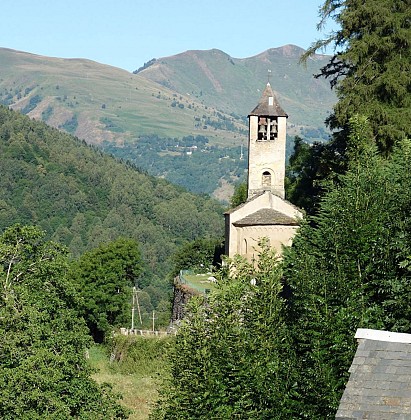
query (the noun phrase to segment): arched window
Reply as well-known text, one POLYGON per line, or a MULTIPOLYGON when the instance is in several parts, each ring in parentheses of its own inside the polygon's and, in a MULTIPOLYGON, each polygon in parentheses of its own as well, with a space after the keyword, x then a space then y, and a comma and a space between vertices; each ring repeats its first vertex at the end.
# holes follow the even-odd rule
POLYGON ((267 119, 264 117, 259 117, 258 126, 258 140, 267 140, 267 119))
POLYGON ((268 171, 264 171, 262 175, 262 186, 265 187, 271 187, 271 173, 268 171))
POLYGON ((248 248, 247 239, 243 239, 243 255, 247 255, 248 252, 248 248))
POLYGON ((270 120, 270 140, 274 140, 277 138, 278 132, 278 125, 277 118, 274 118, 270 120))

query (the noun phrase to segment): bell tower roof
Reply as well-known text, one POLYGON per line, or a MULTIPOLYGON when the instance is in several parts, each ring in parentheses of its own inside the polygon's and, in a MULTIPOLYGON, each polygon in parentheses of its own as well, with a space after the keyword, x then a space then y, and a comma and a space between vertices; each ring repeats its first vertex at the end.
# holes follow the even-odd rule
POLYGON ((251 112, 248 116, 261 116, 288 117, 288 116, 279 104, 275 96, 271 87, 270 83, 268 82, 263 92, 260 100, 258 104, 251 112))

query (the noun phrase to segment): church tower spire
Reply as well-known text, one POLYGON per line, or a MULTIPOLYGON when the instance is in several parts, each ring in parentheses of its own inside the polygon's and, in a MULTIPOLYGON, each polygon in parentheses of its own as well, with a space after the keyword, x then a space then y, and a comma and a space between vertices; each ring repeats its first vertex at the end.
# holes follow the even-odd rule
POLYGON ((278 196, 284 199, 285 193, 284 189, 285 167, 286 127, 286 121, 288 116, 280 106, 274 94, 269 81, 263 92, 260 100, 257 106, 253 109, 249 115, 249 141, 248 180, 248 199, 264 191, 269 191, 278 196))

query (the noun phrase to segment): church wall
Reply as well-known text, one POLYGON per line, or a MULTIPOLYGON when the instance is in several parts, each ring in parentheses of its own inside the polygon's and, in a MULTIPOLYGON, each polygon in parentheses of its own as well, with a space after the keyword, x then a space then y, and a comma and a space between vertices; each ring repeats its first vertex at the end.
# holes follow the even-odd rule
MULTIPOLYGON (((290 203, 266 191, 265 193, 255 197, 251 200, 240 206, 230 213, 226 214, 226 244, 225 244, 227 256, 232 257, 237 253, 244 238, 240 238, 239 234, 243 228, 234 227, 234 223, 255 212, 262 208, 272 208, 288 216, 295 218, 302 218, 303 214, 294 206, 290 203)), ((286 234, 284 237, 283 233, 279 233, 279 241, 285 240, 284 244, 288 244, 289 238, 286 234)), ((259 229, 264 229, 268 232, 273 226, 260 226, 259 229)), ((257 237, 257 241, 253 241, 257 243, 259 238, 269 235, 267 234, 262 234, 257 237)), ((270 236, 273 242, 277 242, 275 236, 270 236)), ((294 230, 295 232, 295 227, 289 227, 294 230)), ((281 228, 284 226, 278 226, 281 228)))
POLYGON ((256 226, 236 227, 238 240, 236 253, 245 257, 248 261, 252 261, 253 258, 256 258, 260 250, 258 243, 263 238, 268 238, 270 246, 274 249, 279 257, 282 253, 282 246, 289 246, 292 244, 292 240, 299 226, 285 226, 273 225, 271 226, 256 226))

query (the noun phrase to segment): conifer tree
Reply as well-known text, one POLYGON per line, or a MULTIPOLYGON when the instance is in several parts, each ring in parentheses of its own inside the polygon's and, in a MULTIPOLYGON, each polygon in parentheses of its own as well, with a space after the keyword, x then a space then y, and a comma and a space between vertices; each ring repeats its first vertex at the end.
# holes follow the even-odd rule
POLYGON ((329 19, 334 20, 339 27, 331 36, 324 40, 318 41, 308 50, 306 57, 328 44, 334 45, 335 52, 329 63, 322 70, 320 75, 330 79, 331 85, 336 87, 338 101, 328 121, 330 128, 347 130, 349 119, 356 114, 367 116, 379 149, 383 151, 390 151, 395 143, 411 136, 411 8, 408 0, 347 0, 343 2, 335 0, 326 0, 320 10, 321 20, 320 27, 329 19))
MULTIPOLYGON (((336 90, 338 100, 326 122, 333 131, 331 141, 326 144, 317 144, 310 149, 306 159, 307 163, 297 175, 296 185, 293 190, 301 193, 297 200, 305 205, 305 210, 312 215, 318 209, 319 195, 323 193, 322 182, 326 179, 335 179, 335 174, 344 173, 347 169, 347 145, 349 133, 349 120, 357 114, 367 116, 370 126, 373 140, 384 155, 391 153, 395 144, 411 137, 411 8, 408 0, 325 0, 320 10, 320 28, 332 19, 337 25, 337 29, 325 39, 315 42, 302 58, 302 62, 325 46, 334 46, 334 53, 329 62, 316 77, 324 77, 329 79, 332 87, 336 90), (312 189, 316 192, 313 198, 312 189)), ((296 201, 296 197, 290 196, 290 199, 296 201)))
POLYGON ((291 291, 288 320, 294 340, 300 374, 296 387, 297 392, 296 401, 307 418, 320 418, 333 417, 348 375, 348 370, 356 348, 354 337, 356 329, 360 327, 406 332, 411 332, 410 316, 411 274, 407 269, 411 240, 409 220, 411 177, 409 171, 411 160, 411 144, 407 139, 396 147, 388 160, 379 155, 365 120, 357 117, 351 120, 352 133, 348 147, 348 170, 323 198, 318 215, 306 220, 284 258, 286 278, 291 291))

